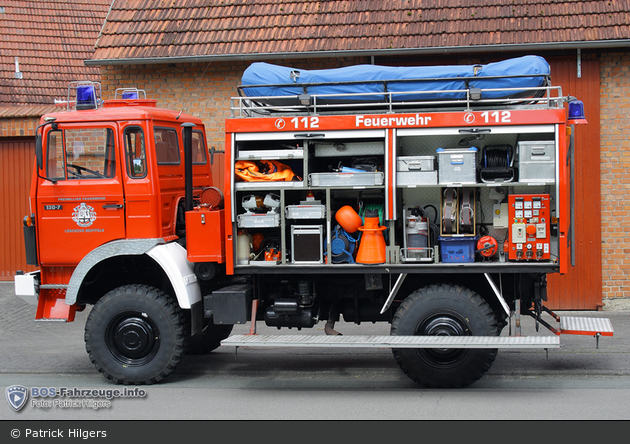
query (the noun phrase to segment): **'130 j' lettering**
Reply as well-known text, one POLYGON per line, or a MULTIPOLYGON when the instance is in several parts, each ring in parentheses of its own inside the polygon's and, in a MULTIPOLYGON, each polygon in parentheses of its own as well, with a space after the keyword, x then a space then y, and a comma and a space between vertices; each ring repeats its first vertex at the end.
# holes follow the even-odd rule
POLYGON ((301 118, 295 117, 291 119, 291 123, 293 124, 295 129, 300 129, 319 128, 319 117, 312 116, 310 117, 303 117, 301 118))
POLYGON ((483 118, 485 123, 491 123, 489 122, 498 123, 507 123, 511 122, 511 111, 503 111, 499 112, 499 111, 490 112, 486 111, 481 114, 482 118, 483 118))

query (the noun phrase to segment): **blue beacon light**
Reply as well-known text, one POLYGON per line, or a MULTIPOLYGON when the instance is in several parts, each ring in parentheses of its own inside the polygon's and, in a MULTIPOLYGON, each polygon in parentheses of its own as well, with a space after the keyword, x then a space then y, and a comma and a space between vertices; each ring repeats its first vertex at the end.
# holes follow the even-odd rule
POLYGON ((568 111, 568 123, 573 124, 584 124, 588 123, 585 117, 584 112, 584 105, 582 101, 578 100, 573 100, 569 102, 568 111))
POLYGON ((78 85, 77 88, 77 92, 76 109, 81 110, 90 109, 94 109, 97 107, 95 90, 93 85, 78 85))

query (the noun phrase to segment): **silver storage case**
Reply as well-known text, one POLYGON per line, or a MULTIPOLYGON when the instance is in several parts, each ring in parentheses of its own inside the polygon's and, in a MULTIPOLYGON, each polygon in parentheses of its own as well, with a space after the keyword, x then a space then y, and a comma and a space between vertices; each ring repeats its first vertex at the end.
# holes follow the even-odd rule
POLYGON ((280 219, 278 213, 272 213, 260 214, 253 213, 249 214, 242 214, 237 216, 238 228, 269 228, 278 227, 280 219))
POLYGON ((397 172, 420 171, 435 171, 435 156, 399 156, 397 162, 397 172))
POLYGON ((435 168, 435 156, 399 156, 397 162, 397 174, 396 178, 397 186, 405 186, 412 187, 418 185, 433 185, 437 184, 437 172, 435 168))
POLYGON ((304 158, 304 149, 289 149, 267 150, 240 150, 239 148, 237 157, 241 159, 266 159, 268 160, 281 159, 304 158))
POLYGON ((552 141, 522 141, 517 143, 518 167, 518 174, 519 182, 555 182, 555 143, 552 141))
POLYGON ((365 186, 381 186, 384 182, 384 172, 361 172, 359 173, 310 173, 309 178, 310 186, 315 187, 328 187, 337 186, 342 187, 365 186))
POLYGON ((419 185, 437 185, 437 178, 438 174, 437 171, 410 171, 408 172, 397 172, 396 181, 397 179, 397 186, 404 186, 411 187, 419 185))
POLYGON ((321 219, 325 218, 325 205, 288 205, 285 210, 285 217, 288 219, 321 219))
POLYGON ((291 263, 308 264, 323 264, 323 225, 291 225, 291 263))
POLYGON ((439 184, 472 184, 477 183, 476 176, 476 160, 477 148, 471 147, 466 149, 456 148, 437 148, 438 166, 438 176, 439 184))
POLYGON ((315 157, 353 156, 379 155, 383 155, 385 150, 383 141, 367 141, 363 142, 346 142, 340 143, 336 142, 314 143, 314 153, 315 157))

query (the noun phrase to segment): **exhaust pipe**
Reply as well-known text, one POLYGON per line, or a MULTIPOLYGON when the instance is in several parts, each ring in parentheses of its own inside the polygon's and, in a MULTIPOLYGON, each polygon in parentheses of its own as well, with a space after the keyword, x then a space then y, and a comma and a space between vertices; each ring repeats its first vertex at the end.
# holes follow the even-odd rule
POLYGON ((196 126, 195 124, 188 122, 181 124, 183 131, 184 154, 185 166, 185 212, 192 211, 193 207, 193 196, 192 189, 193 191, 192 154, 192 128, 196 126))

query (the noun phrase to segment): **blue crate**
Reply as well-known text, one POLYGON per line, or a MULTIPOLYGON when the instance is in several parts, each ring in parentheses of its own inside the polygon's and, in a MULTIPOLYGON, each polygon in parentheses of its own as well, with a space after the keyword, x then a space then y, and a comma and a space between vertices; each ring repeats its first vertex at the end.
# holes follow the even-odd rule
POLYGON ((471 263, 475 261, 475 251, 478 238, 476 237, 439 237, 441 263, 471 263))

